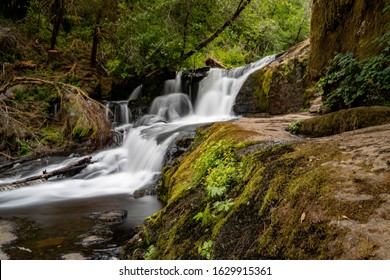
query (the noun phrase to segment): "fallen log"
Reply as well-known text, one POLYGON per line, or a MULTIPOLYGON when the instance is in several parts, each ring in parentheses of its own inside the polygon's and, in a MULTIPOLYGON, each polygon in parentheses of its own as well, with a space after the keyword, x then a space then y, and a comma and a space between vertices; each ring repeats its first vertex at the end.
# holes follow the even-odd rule
POLYGON ((49 172, 43 171, 42 175, 38 175, 30 177, 0 186, 0 192, 5 191, 11 190, 26 186, 29 186, 45 182, 50 178, 61 175, 66 176, 72 176, 78 173, 88 165, 92 163, 91 158, 93 157, 90 156, 83 158, 76 162, 68 165, 62 168, 58 169, 49 172))

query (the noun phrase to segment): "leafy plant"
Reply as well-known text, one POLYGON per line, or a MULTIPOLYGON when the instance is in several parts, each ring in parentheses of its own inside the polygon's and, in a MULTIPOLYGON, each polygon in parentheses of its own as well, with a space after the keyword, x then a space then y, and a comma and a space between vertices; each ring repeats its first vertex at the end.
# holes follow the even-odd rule
POLYGON ((207 240, 209 241, 204 241, 201 246, 198 247, 198 253, 203 257, 209 260, 212 258, 212 251, 213 241, 211 240, 207 240))
POLYGON ((202 226, 206 226, 207 225, 212 221, 213 217, 214 217, 210 211, 210 207, 208 203, 204 211, 203 212, 199 212, 193 217, 197 222, 200 221, 202 222, 202 226))
POLYGON ((145 254, 144 257, 145 260, 152 260, 156 259, 157 254, 157 250, 155 246, 154 245, 150 245, 145 254))
POLYGON ((324 100, 324 105, 334 110, 360 106, 381 105, 389 104, 390 98, 389 92, 390 90, 390 32, 387 32, 374 42, 384 45, 383 53, 363 60, 359 60, 351 53, 339 53, 332 59, 327 69, 326 75, 320 79, 316 86, 321 90, 324 100))
POLYGON ((232 200, 233 199, 229 199, 222 201, 218 201, 213 204, 214 208, 219 212, 227 212, 229 211, 231 207, 234 203, 232 200))
POLYGON ((30 148, 27 142, 26 142, 22 140, 17 140, 18 146, 19 144, 19 150, 18 148, 17 155, 20 156, 24 156, 30 153, 30 148))
POLYGON ((234 150, 232 145, 227 140, 222 140, 209 147, 196 162, 194 168, 198 171, 198 175, 196 181, 203 179, 203 183, 209 196, 212 198, 222 196, 228 188, 236 184, 241 180, 243 172, 242 171, 243 166, 234 159, 234 150))
POLYGON ((290 133, 294 134, 298 134, 299 131, 303 123, 303 121, 301 120, 296 120, 292 122, 291 122, 288 127, 289 128, 287 128, 290 133))

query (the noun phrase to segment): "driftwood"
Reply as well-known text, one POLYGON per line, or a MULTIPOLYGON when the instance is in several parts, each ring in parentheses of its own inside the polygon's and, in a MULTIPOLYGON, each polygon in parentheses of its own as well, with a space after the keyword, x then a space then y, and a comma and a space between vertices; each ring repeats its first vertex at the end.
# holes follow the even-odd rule
POLYGON ((26 186, 38 184, 46 181, 50 178, 60 175, 67 176, 74 175, 78 173, 88 165, 91 163, 92 156, 88 156, 76 162, 62 168, 48 172, 45 171, 40 175, 30 177, 7 184, 0 186, 0 192, 3 191, 11 190, 26 186))

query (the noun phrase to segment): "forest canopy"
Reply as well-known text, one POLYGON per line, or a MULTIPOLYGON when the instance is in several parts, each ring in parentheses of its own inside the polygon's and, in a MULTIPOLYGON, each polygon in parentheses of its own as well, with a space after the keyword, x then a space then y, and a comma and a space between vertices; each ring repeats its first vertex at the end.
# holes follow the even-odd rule
POLYGON ((18 22, 26 34, 53 49, 56 48, 72 55, 76 59, 89 59, 91 66, 102 65, 110 74, 126 78, 137 75, 145 75, 158 69, 169 68, 174 70, 204 66, 206 59, 210 57, 219 61, 228 67, 233 67, 256 60, 268 54, 280 52, 307 38, 309 34, 311 0, 294 0, 290 1, 270 0, 140 0, 24 0, 15 0, 0 4, 3 16, 18 22))

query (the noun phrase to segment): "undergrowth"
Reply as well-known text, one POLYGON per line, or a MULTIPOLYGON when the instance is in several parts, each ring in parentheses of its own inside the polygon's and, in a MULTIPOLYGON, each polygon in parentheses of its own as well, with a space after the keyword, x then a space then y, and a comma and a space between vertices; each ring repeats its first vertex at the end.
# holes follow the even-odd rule
POLYGON ((353 53, 338 53, 330 62, 325 76, 320 79, 317 86, 321 92, 324 99, 324 105, 334 110, 363 106, 382 105, 390 106, 390 30, 374 42, 384 45, 384 49, 381 54, 361 60, 357 59, 353 53))

